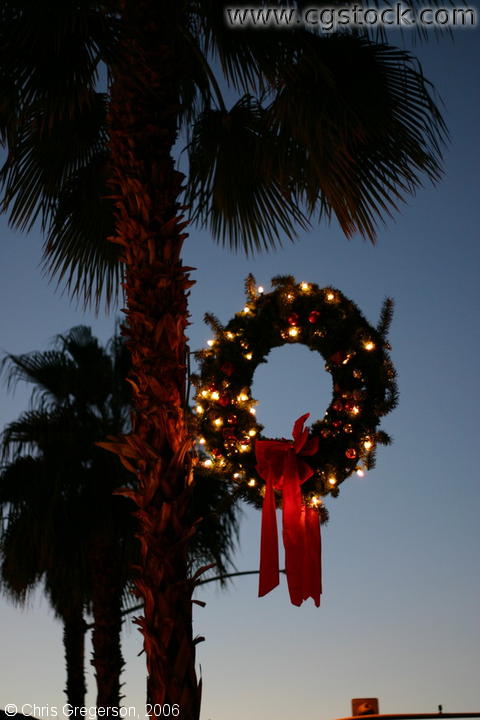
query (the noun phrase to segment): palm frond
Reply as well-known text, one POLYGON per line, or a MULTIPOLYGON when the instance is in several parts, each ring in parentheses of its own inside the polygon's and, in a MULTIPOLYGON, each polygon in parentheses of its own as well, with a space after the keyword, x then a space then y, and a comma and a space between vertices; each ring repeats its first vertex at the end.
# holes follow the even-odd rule
POLYGON ((268 108, 271 124, 280 137, 279 147, 285 149, 281 161, 295 196, 305 202, 310 213, 316 210, 329 217, 334 213, 346 236, 357 232, 374 241, 377 225, 421 185, 424 178, 435 183, 441 176, 441 147, 446 135, 444 123, 431 95, 429 86, 409 53, 351 35, 339 35, 323 38, 309 35, 297 60, 283 69, 276 95, 268 108))
POLYGON ((49 398, 57 401, 65 401, 70 391, 72 376, 74 372, 74 366, 71 359, 66 356, 64 352, 52 350, 42 352, 36 351, 20 355, 7 355, 2 361, 2 369, 6 374, 8 387, 20 381, 36 384, 36 392, 47 402, 49 398))
POLYGON ((68 177, 57 194, 47 233, 43 257, 43 267, 50 277, 66 288, 70 296, 81 300, 86 308, 91 303, 98 312, 103 297, 107 310, 118 298, 122 281, 121 247, 108 240, 114 233, 113 205, 107 187, 108 167, 106 154, 102 152, 93 156, 86 165, 68 177))
POLYGON ((70 177, 84 167, 105 148, 106 140, 105 124, 106 102, 105 96, 92 90, 80 111, 72 117, 52 117, 45 103, 31 104, 20 117, 17 125, 9 140, 9 155, 0 172, 0 180, 3 191, 3 206, 9 213, 9 221, 12 226, 24 230, 30 230, 39 217, 45 229, 51 221, 56 205, 58 195, 70 177))
POLYGON ((192 207, 192 219, 209 227, 215 238, 235 249, 241 246, 248 252, 280 244, 282 235, 292 241, 296 227, 306 228, 308 223, 295 201, 282 185, 276 161, 278 148, 276 137, 267 130, 264 110, 255 99, 246 95, 228 111, 211 110, 202 114, 196 124, 189 150, 190 169, 185 202, 192 207))

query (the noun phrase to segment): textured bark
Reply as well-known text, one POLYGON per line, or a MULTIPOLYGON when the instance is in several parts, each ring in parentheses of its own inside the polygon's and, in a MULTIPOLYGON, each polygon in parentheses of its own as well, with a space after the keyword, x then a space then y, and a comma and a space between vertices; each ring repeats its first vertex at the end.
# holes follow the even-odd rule
POLYGON ((94 667, 97 686, 97 695, 96 706, 103 708, 118 708, 120 704, 120 677, 124 663, 121 651, 122 604, 123 581, 120 563, 118 559, 118 547, 107 539, 97 538, 95 545, 91 550, 89 559, 92 570, 92 613, 94 621, 92 636, 93 655, 91 663, 94 667))
POLYGON ((81 708, 85 706, 86 687, 84 669, 84 649, 86 626, 83 616, 83 608, 81 606, 76 609, 71 608, 66 612, 62 614, 62 618, 64 626, 63 635, 64 650, 67 673, 67 681, 65 692, 68 703, 74 707, 81 708))
POLYGON ((116 205, 116 241, 123 245, 126 276, 127 319, 124 328, 132 358, 131 382, 134 393, 133 430, 119 450, 122 461, 137 473, 139 490, 128 494, 136 502, 142 567, 135 586, 144 603, 144 616, 136 620, 143 634, 147 663, 147 701, 158 704, 178 704, 182 719, 197 720, 200 708, 200 690, 195 671, 195 645, 192 635, 192 582, 187 579, 186 543, 194 530, 186 519, 191 479, 190 443, 184 419, 186 364, 187 292, 192 283, 179 257, 185 236, 177 200, 184 177, 174 169, 172 150, 177 134, 179 68, 173 48, 175 17, 179 4, 127 0, 122 5, 126 64, 114 71, 109 125, 113 191, 116 205))

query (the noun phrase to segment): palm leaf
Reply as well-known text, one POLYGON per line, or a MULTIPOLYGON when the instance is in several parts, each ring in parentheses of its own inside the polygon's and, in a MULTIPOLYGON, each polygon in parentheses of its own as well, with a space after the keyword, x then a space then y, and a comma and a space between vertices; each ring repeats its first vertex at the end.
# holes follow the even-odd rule
POLYGON ((193 207, 192 219, 208 226, 215 238, 228 243, 237 250, 241 244, 248 252, 275 245, 282 233, 289 239, 293 239, 295 226, 307 227, 306 219, 292 198, 286 194, 280 184, 279 172, 275 178, 275 159, 277 155, 277 142, 275 136, 265 130, 264 111, 252 96, 245 96, 228 111, 208 111, 202 114, 195 127, 189 150, 190 170, 187 189, 186 202, 193 207))
POLYGON ((58 193, 44 248, 44 268, 52 278, 56 278, 58 283, 63 282, 72 297, 84 298, 85 303, 91 299, 97 311, 103 296, 108 307, 117 300, 122 278, 122 267, 120 261, 121 247, 109 241, 109 237, 114 235, 113 205, 107 186, 108 168, 106 154, 100 153, 90 159, 90 162, 68 178, 58 193))

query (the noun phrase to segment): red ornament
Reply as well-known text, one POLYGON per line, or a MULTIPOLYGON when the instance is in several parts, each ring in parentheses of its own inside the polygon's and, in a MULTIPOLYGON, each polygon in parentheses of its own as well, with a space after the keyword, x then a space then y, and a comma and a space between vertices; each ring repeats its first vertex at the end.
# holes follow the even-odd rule
POLYGON ((346 358, 346 354, 343 352, 339 351, 330 357, 330 362, 334 363, 336 365, 341 365, 344 361, 346 358))
POLYGON ((311 311, 308 317, 308 321, 312 324, 316 324, 318 321, 320 317, 321 313, 317 310, 312 310, 314 311, 311 311))
POLYGON ((237 416, 238 415, 233 414, 231 415, 229 415, 227 419, 227 423, 231 425, 235 425, 236 424, 238 419, 237 416))
POLYGON ((323 438, 327 438, 330 436, 331 432, 330 430, 325 428, 320 431, 320 433, 323 438))
POLYGON ((227 406, 231 403, 231 399, 229 395, 227 394, 222 394, 219 399, 218 402, 222 407, 226 407, 227 406))
POLYGON ((233 363, 226 361, 220 368, 221 372, 229 377, 232 376, 235 371, 235 367, 233 363))
POLYGON ((298 313, 291 313, 288 317, 288 323, 293 326, 297 325, 299 318, 299 317, 298 313))
POLYGON ((346 457, 349 459, 355 459, 357 455, 357 452, 355 448, 348 448, 345 452, 346 457))

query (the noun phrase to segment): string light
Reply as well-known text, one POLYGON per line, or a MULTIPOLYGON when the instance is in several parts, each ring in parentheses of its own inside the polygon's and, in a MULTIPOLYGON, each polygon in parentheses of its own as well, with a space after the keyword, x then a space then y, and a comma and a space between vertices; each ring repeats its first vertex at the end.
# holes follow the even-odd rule
POLYGON ((239 402, 246 402, 248 399, 248 395, 242 392, 242 393, 239 394, 238 397, 239 402))
POLYGON ((335 476, 332 475, 328 477, 328 483, 332 486, 334 486, 337 482, 337 480, 335 476))
POLYGON ((358 407, 360 406, 354 405, 351 410, 352 414, 357 415, 360 413, 360 408, 358 407))
POLYGON ((233 333, 229 331, 226 334, 226 338, 229 340, 233 340, 235 337, 234 333, 233 333))
POLYGON ((335 300, 335 293, 331 292, 333 291, 328 291, 330 292, 327 292, 326 297, 327 301, 331 302, 335 300))
POLYGON ((256 409, 252 407, 252 408, 249 409, 249 411, 252 415, 256 415, 256 409))
POLYGON ((253 354, 250 352, 244 355, 245 359, 250 360, 253 358, 253 354))
POLYGON ((373 443, 370 439, 366 439, 363 444, 364 448, 368 451, 369 450, 373 447, 373 443))
POLYGON ((249 487, 254 487, 256 484, 256 480, 254 478, 250 478, 252 479, 249 479, 248 483, 247 483, 249 487))
POLYGON ((219 399, 220 395, 218 391, 213 391, 211 394, 211 398, 216 401, 219 399))
POLYGON ((201 414, 205 411, 204 410, 203 406, 199 405, 197 405, 195 409, 197 414, 201 414))
POLYGON ((308 292, 310 290, 310 286, 308 283, 304 282, 303 281, 300 285, 300 289, 304 292, 308 292))
POLYGON ((290 292, 291 293, 287 293, 286 298, 290 302, 294 300, 295 296, 294 294, 290 292))
POLYGON ((250 437, 254 437, 257 433, 258 432, 254 429, 250 429, 248 432, 248 434, 250 437))
POLYGON ((215 340, 214 339, 210 339, 207 341, 207 345, 210 347, 211 347, 215 344, 215 340))
POLYGON ((201 445, 205 445, 206 443, 206 439, 203 437, 202 436, 199 440, 199 444, 201 445))
POLYGON ((215 426, 219 427, 223 425, 223 419, 220 417, 216 417, 213 422, 215 426))
POLYGON ((368 351, 371 351, 375 349, 375 344, 373 341, 369 340, 367 342, 366 340, 363 344, 364 349, 368 351))
POLYGON ((300 331, 298 327, 294 326, 291 326, 288 331, 288 335, 291 337, 296 337, 299 335, 300 331))
POLYGON ((203 461, 203 466, 207 468, 213 466, 213 461, 211 459, 207 459, 203 461))
POLYGON ((263 294, 264 292, 264 287, 259 285, 257 289, 259 294, 263 294))
POLYGON ((360 468, 356 470, 356 472, 357 476, 362 477, 366 476, 365 475, 365 473, 363 469, 360 468))
POLYGON ((243 309, 243 314, 249 314, 250 312, 250 308, 247 306, 246 305, 243 309))
POLYGON ((235 479, 239 479, 240 478, 240 474, 239 472, 235 472, 233 475, 234 480, 235 479))
POLYGON ((311 504, 314 508, 315 507, 321 504, 322 502, 320 498, 321 497, 314 495, 311 499, 311 504))

